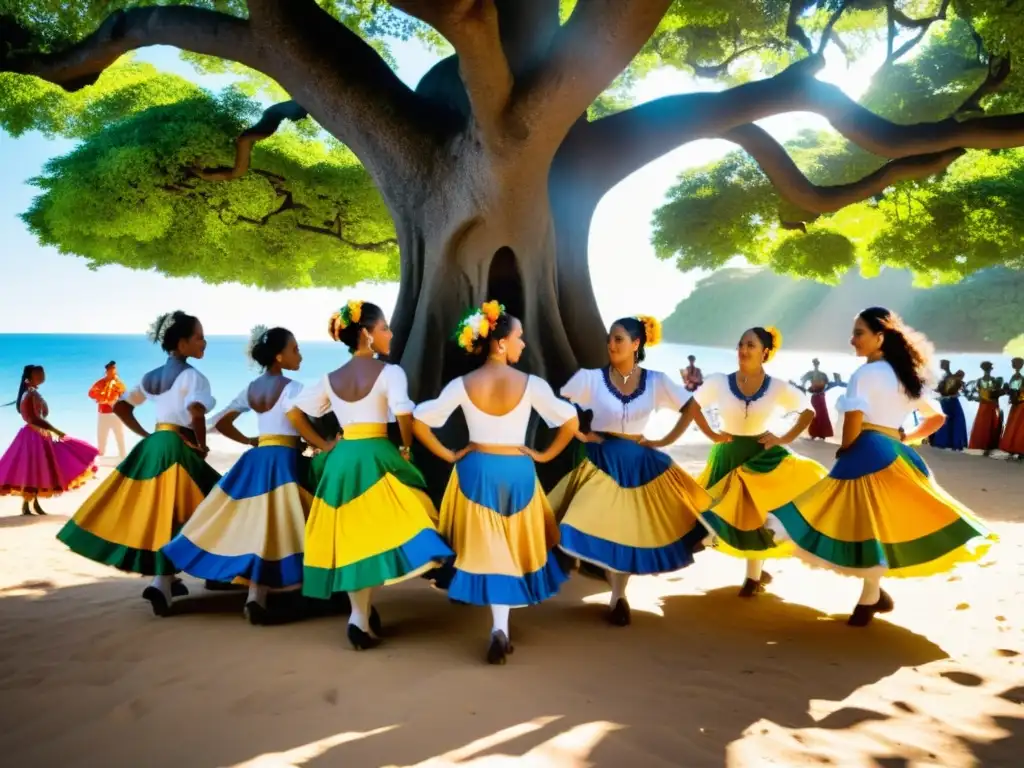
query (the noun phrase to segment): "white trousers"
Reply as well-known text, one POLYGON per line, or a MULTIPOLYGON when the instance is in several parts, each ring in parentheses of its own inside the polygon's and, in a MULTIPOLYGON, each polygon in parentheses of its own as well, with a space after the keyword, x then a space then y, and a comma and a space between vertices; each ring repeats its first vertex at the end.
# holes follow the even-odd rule
POLYGON ((97 446, 100 456, 106 455, 107 442, 111 432, 113 433, 118 449, 118 456, 123 459, 126 455, 125 446, 125 438, 123 422, 113 413, 98 413, 98 437, 97 446))

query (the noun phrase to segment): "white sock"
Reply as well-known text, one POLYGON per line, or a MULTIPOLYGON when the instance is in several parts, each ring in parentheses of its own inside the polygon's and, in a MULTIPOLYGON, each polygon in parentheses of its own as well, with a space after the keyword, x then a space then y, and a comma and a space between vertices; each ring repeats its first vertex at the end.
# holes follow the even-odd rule
POLYGON ((510 629, 509 625, 510 611, 510 606, 506 605, 491 605, 492 619, 492 634, 499 631, 503 632, 506 638, 510 638, 510 629))
POLYGON ((172 575, 160 575, 154 577, 150 586, 157 588, 163 593, 168 603, 172 602, 172 587, 174 576, 172 575))
POLYGON ((364 589, 348 593, 351 605, 351 611, 348 623, 357 627, 364 632, 368 632, 369 628, 368 624, 370 608, 371 588, 364 589))
POLYGON ((626 588, 630 574, 610 570, 607 574, 607 579, 611 587, 611 594, 609 606, 613 608, 619 599, 624 599, 626 595, 626 588))
POLYGON ((755 581, 759 581, 762 575, 763 561, 759 560, 748 559, 746 565, 746 578, 751 579, 755 581))
POLYGON ((873 605, 879 601, 881 595, 880 580, 881 576, 872 576, 863 578, 863 583, 862 592, 858 604, 865 605, 873 605))
POLYGON ((266 599, 268 592, 268 587, 259 585, 251 582, 249 586, 247 602, 256 602, 262 607, 266 608, 266 599))

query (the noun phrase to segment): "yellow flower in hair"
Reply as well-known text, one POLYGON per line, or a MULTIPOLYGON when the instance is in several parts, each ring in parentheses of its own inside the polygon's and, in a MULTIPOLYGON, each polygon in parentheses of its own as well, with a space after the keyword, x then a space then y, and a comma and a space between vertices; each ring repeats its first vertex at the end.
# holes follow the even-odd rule
POLYGON ((459 339, 459 345, 467 351, 472 349, 475 337, 472 327, 465 325, 462 330, 459 339))
POLYGON ((485 316, 480 322, 478 330, 479 337, 487 338, 491 328, 491 321, 485 316))
POLYGON ((495 324, 505 308, 496 300, 492 300, 481 304, 481 311, 488 320, 491 326, 495 324))
POLYGON ((639 315, 635 318, 640 321, 645 327, 646 346, 653 346, 662 342, 662 326, 659 320, 651 316, 643 315, 639 315))
POLYGON ((772 348, 768 352, 768 360, 771 360, 781 348, 783 341, 783 336, 780 330, 773 326, 768 326, 764 329, 769 333, 772 338, 772 348))
POLYGON ((360 300, 350 300, 347 304, 349 311, 349 318, 350 322, 359 322, 361 315, 361 309, 363 302, 360 300))

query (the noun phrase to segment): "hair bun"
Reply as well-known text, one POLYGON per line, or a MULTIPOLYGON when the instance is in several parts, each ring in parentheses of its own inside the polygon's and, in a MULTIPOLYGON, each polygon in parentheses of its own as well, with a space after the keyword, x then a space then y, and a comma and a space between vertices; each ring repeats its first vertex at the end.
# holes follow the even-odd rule
POLYGON ((363 300, 349 300, 343 307, 331 315, 329 322, 328 331, 331 338, 335 341, 339 341, 340 332, 353 323, 357 323, 361 320, 363 300))
POLYGON ((644 327, 645 335, 645 346, 654 346, 661 343, 662 339, 662 324, 657 318, 646 315, 637 315, 636 318, 644 327))
POLYGON ((505 312, 505 307, 496 300, 490 300, 468 312, 459 323, 455 332, 455 340, 461 348, 470 353, 476 353, 479 341, 487 338, 494 329, 499 319, 505 312))
POLYGON ((763 329, 771 336, 772 341, 772 345, 768 352, 768 356, 766 362, 771 360, 781 348, 783 343, 783 336, 780 330, 773 326, 768 326, 763 329))

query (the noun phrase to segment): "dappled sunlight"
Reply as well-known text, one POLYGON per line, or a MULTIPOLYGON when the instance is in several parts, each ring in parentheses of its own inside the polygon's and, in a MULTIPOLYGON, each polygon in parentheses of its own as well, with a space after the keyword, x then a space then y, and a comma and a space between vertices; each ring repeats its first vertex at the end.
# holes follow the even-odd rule
POLYGON ((250 760, 235 764, 229 768, 298 768, 323 755, 333 748, 352 742, 386 733, 398 728, 397 724, 363 732, 344 732, 283 752, 263 754, 250 760))
POLYGON ((595 747, 609 734, 626 726, 604 721, 597 721, 577 725, 557 733, 538 745, 520 754, 481 754, 507 742, 540 730, 560 720, 562 716, 536 718, 529 722, 501 730, 490 736, 476 740, 465 746, 408 766, 389 765, 385 768, 445 768, 458 766, 462 768, 504 768, 508 766, 528 766, 532 768, 583 768, 594 764, 588 759, 595 747))

